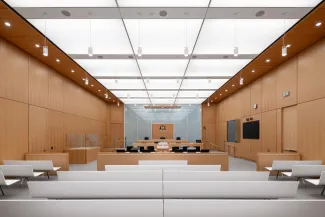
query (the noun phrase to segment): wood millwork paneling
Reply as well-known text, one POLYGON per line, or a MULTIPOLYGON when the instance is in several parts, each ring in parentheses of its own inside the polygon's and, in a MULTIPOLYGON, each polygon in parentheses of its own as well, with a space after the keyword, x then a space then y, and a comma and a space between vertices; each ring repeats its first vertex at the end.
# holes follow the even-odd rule
POLYGON ((117 104, 110 104, 110 110, 109 108, 110 116, 110 123, 124 123, 124 105, 120 104, 120 106, 117 106, 117 104))
POLYGON ((120 148, 124 147, 124 124, 120 124, 112 123, 110 125, 110 136, 109 134, 110 142, 109 147, 112 148, 120 148))
POLYGON ((64 106, 64 82, 65 78, 61 75, 57 73, 53 70, 51 68, 49 75, 49 108, 54 110, 61 111, 65 111, 63 110, 64 106))
POLYGON ((48 114, 49 110, 39 107, 31 105, 29 107, 29 153, 38 153, 42 152, 47 151, 49 150, 48 143, 48 114))
POLYGON ((209 123, 204 126, 202 130, 203 147, 206 149, 210 149, 210 144, 215 144, 215 134, 216 130, 215 129, 215 125, 214 123, 212 124, 209 123))
POLYGON ((293 58, 284 63, 275 69, 274 73, 273 74, 275 73, 277 77, 277 108, 281 108, 286 107, 297 104, 297 78, 298 80, 297 71, 298 71, 297 64, 297 57, 293 57, 293 58), (286 97, 282 97, 282 93, 289 91, 290 95, 286 97))
POLYGON ((61 112, 50 110, 49 109, 48 118, 48 141, 48 146, 50 149, 50 151, 57 152, 63 152, 65 149, 66 140, 66 136, 69 132, 65 130, 65 120, 67 116, 67 114, 61 112))
POLYGON ((324 72, 325 64, 324 58, 325 54, 325 40, 322 40, 315 44, 306 51, 302 52, 298 57, 298 102, 300 103, 325 97, 325 90, 324 86, 325 74, 324 72))
POLYGON ((262 113, 262 118, 260 128, 261 132, 262 152, 276 152, 277 150, 277 142, 276 138, 277 128, 276 130, 277 125, 276 110, 271 111, 262 113))
POLYGON ((282 136, 283 148, 285 150, 297 150, 297 129, 298 125, 297 120, 297 106, 290 106, 292 107, 287 107, 283 109, 282 118, 282 126, 283 132, 282 136))
POLYGON ((225 149, 225 144, 227 140, 227 122, 219 122, 218 127, 218 136, 216 142, 219 147, 220 147, 221 151, 224 151, 225 149))
POLYGON ((247 88, 242 89, 241 94, 241 106, 242 110, 241 117, 248 116, 251 114, 251 100, 250 85, 246 87, 247 88))
POLYGON ((262 110, 262 93, 261 95, 262 89, 262 83, 260 78, 259 80, 258 80, 251 84, 251 94, 250 92, 251 98, 250 108, 251 110, 251 115, 260 113, 262 110), (253 106, 255 104, 256 104, 257 104, 257 108, 255 110, 253 106))
POLYGON ((309 160, 313 159, 322 160, 325 162, 325 135, 324 131, 325 127, 325 97, 323 99, 312 101, 306 103, 298 104, 297 109, 298 107, 298 142, 297 140, 298 145, 297 150, 301 155, 303 160, 309 160))
POLYGON ((156 123, 154 124, 152 124, 152 139, 160 139, 161 137, 165 137, 165 139, 175 139, 174 136, 174 124, 168 124, 162 123, 162 124, 156 123), (160 131, 160 126, 161 126, 163 125, 167 128, 166 129, 165 131, 160 131))
POLYGON ((46 108, 48 108, 49 90, 49 68, 39 61, 34 59, 35 58, 30 58, 29 61, 29 104, 31 104, 46 108))
POLYGON ((25 154, 28 150, 28 105, 23 103, 17 102, 10 100, 0 98, 0 164, 2 164, 2 160, 8 160, 12 159, 23 160, 25 154))
POLYGON ((263 112, 273 110, 277 108, 277 81, 276 74, 272 73, 270 74, 266 74, 266 75, 262 77, 262 99, 261 108, 263 112))
POLYGON ((277 117, 276 124, 277 124, 276 129, 276 140, 277 146, 276 150, 277 152, 281 152, 283 151, 282 134, 282 109, 277 109, 276 112, 276 119, 277 117))
MULTIPOLYGON (((251 160, 256 161, 257 156, 256 154, 262 150, 261 143, 261 129, 260 132, 260 139, 253 139, 249 140, 250 142, 250 158, 248 159, 253 159, 251 160)), ((259 120, 260 122, 260 130, 261 128, 261 114, 257 114, 252 116, 254 121, 259 120)))
POLYGON ((28 103, 28 56, 20 51, 19 49, 0 38, 0 68, 1 72, 0 87, 0 97, 14 100, 26 103, 28 103))

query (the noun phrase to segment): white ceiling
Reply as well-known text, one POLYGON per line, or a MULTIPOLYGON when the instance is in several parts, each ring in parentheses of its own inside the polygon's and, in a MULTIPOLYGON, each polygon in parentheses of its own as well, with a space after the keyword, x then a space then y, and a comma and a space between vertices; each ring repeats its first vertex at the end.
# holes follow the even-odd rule
MULTIPOLYGON (((297 12, 290 18, 292 11, 298 8, 309 8, 307 12, 318 4, 321 0, 274 0, 270 1, 252 0, 212 0, 210 6, 223 8, 234 7, 238 10, 235 14, 230 14, 231 19, 191 19, 191 13, 206 14, 210 0, 117 0, 118 6, 133 8, 138 16, 148 16, 148 7, 155 7, 152 13, 162 10, 173 13, 172 9, 178 8, 181 19, 169 19, 168 16, 155 19, 124 19, 120 17, 109 19, 95 19, 96 14, 88 15, 85 11, 91 11, 100 8, 117 8, 116 0, 98 0, 94 1, 86 0, 35 0, 31 1, 21 0, 5 0, 12 7, 28 8, 42 15, 46 9, 50 17, 52 9, 57 12, 57 8, 63 8, 73 13, 78 12, 78 18, 60 17, 61 13, 47 19, 24 16, 27 20, 65 52, 109 90, 127 104, 200 104, 208 97, 251 61, 254 56, 258 55, 298 21, 297 12), (267 19, 254 16, 258 11, 264 10, 266 15, 272 8, 272 15, 277 7, 281 13, 274 19, 267 19), (241 10, 251 8, 253 12, 252 19, 241 18, 241 10), (183 56, 185 45, 196 59, 191 59, 183 56), (89 45, 93 46, 94 56, 90 58, 87 54, 89 45), (239 47, 239 56, 234 58, 233 53, 234 46, 239 47), (137 58, 138 45, 142 47, 143 55, 137 58), (214 54, 213 58, 205 57, 214 54), (288 13, 281 12, 288 9, 288 13), (99 60, 98 56, 104 57, 99 60), (227 55, 228 59, 222 57, 227 55)), ((298 11, 301 19, 307 11, 298 11)), ((128 18, 134 16, 129 14, 128 18)))

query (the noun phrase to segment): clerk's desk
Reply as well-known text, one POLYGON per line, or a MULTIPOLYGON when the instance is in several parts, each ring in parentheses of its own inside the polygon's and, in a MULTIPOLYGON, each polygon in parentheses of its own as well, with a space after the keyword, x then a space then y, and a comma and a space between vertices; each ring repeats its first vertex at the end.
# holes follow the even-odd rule
POLYGON ((188 143, 188 140, 182 140, 166 139, 153 139, 151 140, 137 140, 136 144, 137 143, 153 143, 157 142, 156 143, 160 142, 175 143, 188 143))
POLYGON ((99 152, 98 155, 97 166, 97 170, 104 170, 105 165, 138 165, 139 160, 187 160, 189 165, 221 165, 221 171, 228 171, 229 162, 228 157, 228 153, 224 152, 196 153, 175 153, 171 152, 143 153, 127 153, 105 152, 99 152))

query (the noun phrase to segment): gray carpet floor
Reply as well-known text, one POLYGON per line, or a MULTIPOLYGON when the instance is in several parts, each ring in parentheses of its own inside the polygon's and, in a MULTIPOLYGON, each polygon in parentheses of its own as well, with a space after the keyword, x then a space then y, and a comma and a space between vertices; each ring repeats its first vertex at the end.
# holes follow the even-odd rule
MULTIPOLYGON (((8 187, 2 187, 3 191, 5 192, 5 196, 0 195, 0 200, 15 200, 19 199, 28 200, 32 199, 29 194, 29 191, 26 182, 21 188, 18 183, 8 187)), ((321 196, 322 187, 318 187, 307 183, 305 188, 304 184, 300 184, 297 195, 293 200, 299 200, 318 199, 325 200, 325 195, 321 196)), ((256 171, 256 164, 253 162, 241 159, 234 158, 230 157, 229 160, 229 170, 234 171, 256 171)), ((78 165, 74 164, 70 165, 70 171, 97 171, 97 162, 95 161, 88 164, 82 165, 78 165)), ((40 177, 32 179, 31 181, 38 180, 45 181, 49 181, 57 180, 57 176, 50 176, 50 180, 46 177, 40 177)), ((276 180, 274 176, 270 176, 269 180, 279 181, 289 181, 293 179, 285 177, 280 177, 276 180)))

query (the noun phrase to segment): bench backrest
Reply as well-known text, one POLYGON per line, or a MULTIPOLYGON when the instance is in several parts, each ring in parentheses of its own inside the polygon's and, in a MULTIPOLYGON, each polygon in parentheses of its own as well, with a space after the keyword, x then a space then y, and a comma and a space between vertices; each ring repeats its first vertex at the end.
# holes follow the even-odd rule
POLYGON ((212 171, 178 171, 164 170, 163 175, 164 181, 268 181, 269 176, 269 172, 246 171, 222 171, 218 172, 212 171))
POLYGON ((6 185, 5 178, 1 170, 0 172, 0 185, 6 185))
POLYGON ((187 165, 188 163, 188 161, 186 160, 139 160, 138 163, 140 165, 187 165))
POLYGON ((162 198, 162 183, 153 181, 152 182, 124 181, 112 181, 108 182, 102 181, 49 181, 45 182, 33 181, 27 183, 30 191, 30 195, 34 198, 64 199, 138 199, 142 198, 147 199, 155 199, 162 198))
POLYGON ((293 166, 296 165, 322 165, 322 161, 321 160, 305 161, 293 161, 279 160, 281 161, 276 160, 278 161, 273 161, 272 165, 272 169, 275 170, 283 170, 291 171, 293 166))
POLYGON ((33 169, 34 168, 30 165, 0 165, 0 172, 1 170, 4 176, 21 177, 30 177, 34 176, 33 169))
POLYGON ((57 173, 59 182, 60 181, 162 181, 162 174, 161 170, 145 170, 141 171, 58 171, 57 173))
POLYGON ((298 187, 299 182, 295 181, 280 182, 270 181, 221 181, 217 182, 188 181, 184 182, 166 181, 164 183, 164 197, 167 199, 267 199, 290 198, 295 198, 298 187))
POLYGON ((322 172, 320 179, 319 185, 320 184, 321 185, 325 185, 325 172, 322 172))
POLYGON ((105 165, 105 170, 108 171, 123 171, 146 170, 163 170, 161 169, 168 170, 174 170, 193 171, 220 171, 221 167, 221 165, 105 165))
POLYGON ((32 166, 34 171, 52 171, 53 169, 53 162, 50 160, 33 161, 29 160, 23 161, 25 160, 4 160, 4 165, 30 165, 32 166))
POLYGON ((325 171, 325 165, 294 165, 292 168, 292 176, 297 177, 320 177, 323 171, 325 171))

